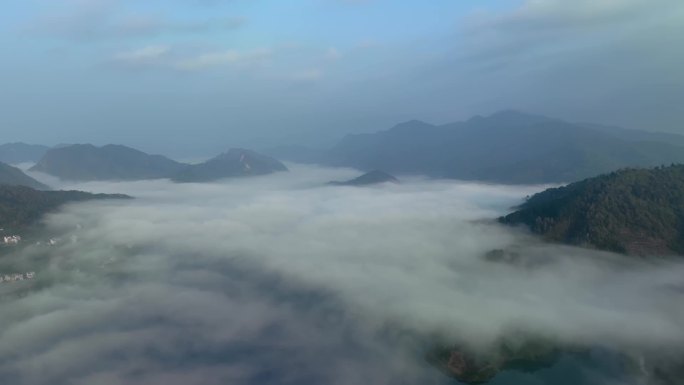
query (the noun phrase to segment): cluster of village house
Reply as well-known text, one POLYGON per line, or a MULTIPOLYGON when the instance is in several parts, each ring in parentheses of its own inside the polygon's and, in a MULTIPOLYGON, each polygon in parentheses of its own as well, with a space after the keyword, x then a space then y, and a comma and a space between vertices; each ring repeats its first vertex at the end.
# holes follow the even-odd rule
POLYGON ((27 280, 32 280, 35 276, 35 272, 27 272, 29 273, 21 274, 22 273, 16 274, 7 274, 1 275, 0 273, 0 284, 5 283, 10 283, 27 280))
MULTIPOLYGON (((4 236, 0 237, 0 245, 16 246, 17 245, 22 242, 22 237, 18 235, 12 235, 10 236, 4 236)), ((58 244, 58 239, 54 238, 52 238, 47 241, 44 243, 50 246, 54 246, 58 244)), ((39 245, 43 244, 42 242, 38 242, 35 244, 39 245)), ((2 230, 1 228, 0 231, 2 230)))
POLYGON ((20 243, 22 238, 20 237, 22 236, 15 235, 12 235, 8 236, 3 236, 2 240, 3 242, 2 243, 6 245, 16 245, 20 243))

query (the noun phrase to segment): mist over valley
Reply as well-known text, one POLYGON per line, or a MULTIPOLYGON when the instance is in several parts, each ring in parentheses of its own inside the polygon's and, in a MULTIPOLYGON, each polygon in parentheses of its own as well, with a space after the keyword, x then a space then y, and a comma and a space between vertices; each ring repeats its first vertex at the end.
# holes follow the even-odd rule
POLYGON ((684 1, 680 0, 287 0, 4 0, 0 6, 0 188, 0 385, 684 385, 684 124, 684 1))
POLYGON ((681 259, 633 259, 619 255, 544 243, 520 229, 503 226, 493 220, 545 186, 511 186, 416 178, 364 188, 328 185, 329 179, 348 180, 359 174, 354 169, 335 169, 289 164, 290 172, 204 184, 178 184, 165 180, 126 182, 50 182, 58 189, 126 193, 136 199, 84 203, 67 206, 44 217, 44 233, 59 241, 52 246, 30 245, 12 250, 0 257, 0 272, 35 271, 35 279, 0 286, 2 304, 0 373, 22 384, 281 383, 356 383, 370 379, 377 383, 451 383, 429 356, 441 346, 489 359, 504 340, 511 347, 526 339, 540 339, 561 350, 551 363, 529 373, 500 365, 491 384, 582 383, 639 383, 652 380, 656 366, 669 364, 667 352, 682 351, 682 269, 681 259), (494 249, 516 254, 512 260, 490 258, 494 249))

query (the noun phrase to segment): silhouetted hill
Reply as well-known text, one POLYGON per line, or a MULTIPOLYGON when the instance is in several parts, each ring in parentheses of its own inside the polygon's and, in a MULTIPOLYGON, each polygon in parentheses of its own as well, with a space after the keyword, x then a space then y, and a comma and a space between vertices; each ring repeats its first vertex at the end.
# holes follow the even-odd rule
POLYGON ((131 197, 123 195, 93 194, 77 191, 39 191, 28 187, 0 185, 0 228, 4 229, 4 234, 11 234, 20 232, 31 226, 45 214, 56 209, 65 203, 76 202, 99 199, 127 199, 131 197))
POLYGON ((264 175, 282 171, 288 171, 287 167, 277 160, 273 158, 259 154, 251 150, 239 149, 230 149, 229 151, 200 164, 187 166, 182 170, 174 175, 171 179, 176 182, 207 182, 225 178, 264 175))
POLYGON ((339 182, 340 181, 332 182, 328 183, 332 185, 343 186, 363 186, 379 184, 386 183, 399 183, 399 180, 393 176, 382 171, 374 170, 358 177, 347 181, 339 182))
POLYGON ((20 186, 24 186, 33 188, 41 190, 44 189, 48 189, 48 186, 41 183, 25 174, 24 172, 17 168, 0 162, 0 185, 20 186))
POLYGON ((71 145, 49 150, 44 156, 31 170, 47 173, 65 180, 85 181, 108 180, 133 180, 163 178, 168 177, 187 166, 160 155, 152 155, 127 147, 119 145, 109 145, 98 147, 88 144, 81 145, 71 145))
POLYGON ((627 169, 574 183, 560 188, 549 189, 533 196, 515 212, 499 220, 504 223, 525 225, 548 240, 637 255, 661 255, 684 254, 684 164, 652 169, 627 169))
MULTIPOLYGON (((555 119, 512 111, 505 111, 486 117, 477 116, 466 121, 438 126, 419 121, 412 121, 400 124, 389 130, 370 134, 348 135, 335 146, 322 154, 311 152, 309 162, 328 165, 352 167, 364 170, 381 169, 393 174, 418 174, 441 178, 450 178, 505 183, 555 183, 575 181, 626 167, 654 167, 658 165, 684 162, 684 137, 672 134, 662 134, 584 124, 574 124, 555 119)), ((306 155, 306 150, 298 153, 306 155)))
POLYGON ((23 143, 8 143, 0 145, 0 162, 11 164, 27 163, 28 162, 34 163, 40 160, 45 153, 49 150, 49 147, 40 145, 31 145, 23 143))

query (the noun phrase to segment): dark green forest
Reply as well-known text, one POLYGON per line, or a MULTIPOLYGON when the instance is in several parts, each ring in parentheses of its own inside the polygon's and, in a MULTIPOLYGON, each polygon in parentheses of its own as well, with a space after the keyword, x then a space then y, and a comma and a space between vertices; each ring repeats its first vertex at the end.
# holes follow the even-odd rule
POLYGON ((684 165, 673 165, 646 169, 625 169, 545 191, 531 197, 513 213, 500 219, 504 224, 526 224, 534 233, 540 234, 548 240, 636 255, 684 255, 684 165))
POLYGON ((4 229, 4 233, 9 234, 20 233, 36 223, 43 215, 54 210, 67 203, 78 202, 100 199, 126 199, 131 197, 124 195, 94 194, 78 191, 40 191, 28 187, 18 186, 0 185, 0 228, 4 229))

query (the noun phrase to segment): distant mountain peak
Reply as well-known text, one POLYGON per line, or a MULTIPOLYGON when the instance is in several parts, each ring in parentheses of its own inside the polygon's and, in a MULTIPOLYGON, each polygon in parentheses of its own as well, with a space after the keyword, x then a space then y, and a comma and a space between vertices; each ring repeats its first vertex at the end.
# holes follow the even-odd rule
POLYGON ((399 180, 395 177, 383 171, 377 170, 373 170, 362 175, 358 177, 347 181, 341 182, 330 182, 329 185, 344 186, 365 186, 385 183, 389 183, 398 184, 399 180))
POLYGON ((250 176, 255 175, 264 175, 282 171, 288 171, 287 167, 277 160, 273 158, 263 155, 251 150, 240 148, 232 148, 203 163, 189 166, 172 177, 175 182, 207 182, 225 178, 250 176))
POLYGON ((486 119, 484 116, 477 114, 479 115, 475 115, 470 118, 465 121, 469 123, 480 121, 486 119))
POLYGON ((410 120, 405 122, 396 125, 389 130, 392 132, 402 132, 433 128, 436 127, 429 123, 419 120, 410 120))
POLYGON ((150 155, 138 150, 122 145, 110 144, 100 147, 90 144, 73 144, 67 146, 50 149, 31 170, 42 172, 67 180, 91 181, 96 180, 132 180, 166 178, 182 169, 185 165, 159 155, 150 155))
POLYGON ((539 123, 547 121, 551 121, 556 120, 545 116, 528 113, 517 110, 511 109, 507 109, 496 112, 483 119, 498 122, 504 122, 507 124, 515 124, 526 125, 539 123))
POLYGON ((647 132, 612 129, 598 129, 561 120, 514 110, 503 110, 487 116, 475 117, 469 120, 434 126, 424 122, 415 120, 402 123, 389 130, 346 136, 325 153, 312 152, 308 162, 367 170, 378 169, 397 174, 422 175, 439 178, 450 178, 505 183, 557 183, 577 180, 627 166, 650 166, 684 162, 684 136, 657 134, 647 132))

